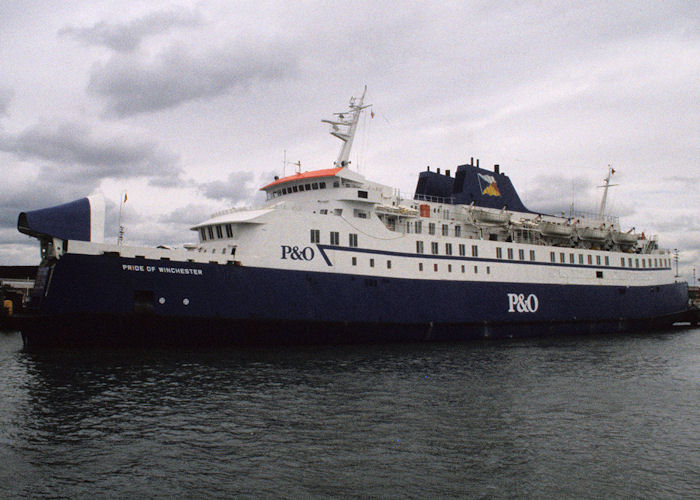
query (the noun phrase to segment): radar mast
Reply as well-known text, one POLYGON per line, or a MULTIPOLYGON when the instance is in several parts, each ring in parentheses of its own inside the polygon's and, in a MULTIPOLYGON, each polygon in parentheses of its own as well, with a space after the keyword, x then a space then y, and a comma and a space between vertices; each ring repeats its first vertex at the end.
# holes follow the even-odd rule
POLYGON ((338 167, 344 167, 348 166, 350 153, 361 111, 372 105, 363 105, 364 98, 367 90, 367 86, 365 86, 362 96, 358 99, 354 97, 351 97, 348 111, 336 113, 333 114, 337 118, 321 121, 331 125, 330 134, 344 141, 337 159, 334 164, 338 167))

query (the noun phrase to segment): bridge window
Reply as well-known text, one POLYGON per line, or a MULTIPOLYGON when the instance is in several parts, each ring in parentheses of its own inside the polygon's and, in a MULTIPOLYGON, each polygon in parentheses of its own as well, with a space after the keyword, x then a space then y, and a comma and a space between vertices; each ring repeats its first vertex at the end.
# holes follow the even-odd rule
POLYGON ((223 234, 221 225, 217 225, 216 228, 217 239, 218 237, 219 239, 223 238, 223 234))
POLYGON ((214 236, 213 229, 210 225, 207 229, 209 239, 214 239, 214 236))
POLYGON ((233 236, 232 224, 226 224, 225 229, 226 227, 226 234, 228 238, 234 237, 233 236))
POLYGON ((319 182, 319 189, 325 189, 326 187, 326 183, 324 182, 319 182))
POLYGON ((318 183, 312 183, 312 188, 313 190, 317 190, 318 188, 318 183))
POLYGON ((200 228, 200 236, 202 241, 206 241, 206 232, 205 228, 200 228))
POLYGON ((298 186, 298 190, 301 192, 305 191, 304 190, 304 186, 305 185, 301 184, 298 186))
POLYGON ((354 209, 353 212, 354 217, 365 219, 369 217, 367 217, 367 212, 364 211, 359 209, 354 209))
POLYGON ((305 184, 305 190, 311 190, 311 184, 305 184))

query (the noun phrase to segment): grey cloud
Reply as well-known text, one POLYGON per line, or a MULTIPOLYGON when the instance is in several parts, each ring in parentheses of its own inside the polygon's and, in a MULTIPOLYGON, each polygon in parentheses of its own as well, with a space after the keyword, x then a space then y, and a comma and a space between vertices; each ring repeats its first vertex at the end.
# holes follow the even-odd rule
POLYGON ((99 138, 94 136, 88 128, 74 123, 65 123, 54 127, 39 125, 33 126, 17 134, 0 133, 0 151, 11 153, 22 159, 39 160, 49 163, 43 167, 43 174, 52 177, 59 178, 69 174, 74 178, 98 180, 109 177, 114 178, 177 176, 180 172, 177 156, 160 150, 154 143, 122 137, 99 138))
POLYGON ((197 27, 203 23, 202 18, 199 12, 181 9, 169 11, 163 10, 154 12, 126 23, 119 24, 103 22, 99 22, 88 28, 67 27, 60 30, 58 35, 70 36, 88 45, 97 45, 104 46, 119 52, 130 52, 136 50, 144 38, 166 32, 173 28, 182 27, 197 27))
POLYGON ((226 181, 214 181, 200 184, 199 189, 203 195, 210 199, 217 200, 224 200, 233 204, 250 199, 256 190, 256 188, 253 184, 254 177, 252 172, 235 172, 230 174, 226 181))
POLYGON ((171 212, 160 217, 159 222, 177 225, 189 229, 189 227, 209 218, 213 212, 212 208, 206 205, 198 204, 189 204, 187 205, 176 209, 171 212))
POLYGON ((105 111, 108 116, 122 117, 170 108, 189 101, 223 95, 236 86, 246 87, 259 81, 273 81, 291 76, 296 73, 296 59, 277 47, 266 50, 253 49, 219 50, 199 54, 180 46, 174 46, 162 52, 152 60, 148 61, 137 55, 118 55, 103 64, 97 62, 92 69, 88 91, 107 100, 105 111))
POLYGON ((586 178, 568 178, 561 176, 542 176, 535 179, 536 185, 527 191, 519 193, 524 204, 531 210, 556 215, 563 213, 568 214, 573 200, 576 210, 586 212, 594 210, 593 195, 590 183, 586 178))
POLYGON ((9 88, 0 87, 0 116, 6 114, 9 107, 10 102, 14 95, 14 90, 9 88))

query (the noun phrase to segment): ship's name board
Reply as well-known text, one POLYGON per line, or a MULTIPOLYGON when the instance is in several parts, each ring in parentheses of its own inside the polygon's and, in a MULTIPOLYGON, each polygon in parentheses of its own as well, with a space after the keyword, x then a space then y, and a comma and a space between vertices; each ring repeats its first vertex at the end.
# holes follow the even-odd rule
POLYGON ((170 274, 195 275, 201 276, 203 273, 202 269, 188 268, 158 266, 142 265, 122 264, 122 271, 145 272, 150 273, 154 272, 170 274))
POLYGON ((535 294, 530 294, 526 296, 524 294, 508 293, 507 296, 509 305, 508 312, 529 313, 533 313, 537 311, 539 306, 539 300, 535 294))

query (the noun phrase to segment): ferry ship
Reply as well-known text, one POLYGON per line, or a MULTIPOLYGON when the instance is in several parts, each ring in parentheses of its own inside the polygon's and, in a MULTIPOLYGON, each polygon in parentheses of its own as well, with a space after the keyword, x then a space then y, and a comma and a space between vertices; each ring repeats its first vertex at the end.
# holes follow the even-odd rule
POLYGON ((617 218, 605 216, 605 198, 613 170, 609 168, 599 214, 549 215, 526 209, 509 178, 499 168, 485 169, 473 160, 452 172, 428 169, 420 172, 414 196, 402 196, 398 190, 372 181, 351 168, 349 158, 360 115, 367 107, 363 97, 350 99, 349 108, 326 121, 332 135, 343 142, 338 157, 330 167, 277 178, 261 188, 267 200, 258 208, 224 210, 191 228, 197 235, 197 243, 174 247, 145 248, 104 242, 104 202, 92 196, 58 206, 19 214, 18 230, 40 240, 41 263, 25 314, 17 319, 26 346, 83 343, 121 344, 127 342, 166 344, 227 342, 244 344, 328 342, 332 343, 436 340, 614 332, 667 326, 687 310, 688 284, 674 277, 671 254, 658 246, 657 238, 621 230, 617 218))

